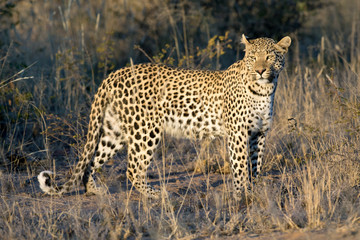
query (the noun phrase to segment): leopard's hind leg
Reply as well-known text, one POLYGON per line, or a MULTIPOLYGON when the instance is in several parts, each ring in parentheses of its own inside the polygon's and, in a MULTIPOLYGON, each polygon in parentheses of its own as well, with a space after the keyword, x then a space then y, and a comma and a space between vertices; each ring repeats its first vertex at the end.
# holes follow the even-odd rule
POLYGON ((128 155, 128 161, 127 176, 132 183, 138 191, 146 196, 151 198, 158 199, 160 192, 152 187, 147 183, 147 175, 146 177, 147 170, 153 158, 155 150, 160 142, 162 132, 160 127, 155 122, 142 125, 132 131, 132 135, 129 140, 128 155))
POLYGON ((91 161, 84 174, 83 181, 84 187, 85 185, 85 190, 87 194, 98 194, 103 192, 103 190, 96 186, 96 185, 95 181, 93 177, 97 169, 101 168, 104 164, 114 156, 118 151, 122 149, 125 143, 121 141, 111 138, 107 137, 109 136, 106 136, 102 137, 99 143, 98 150, 96 151, 96 155, 93 161, 91 161))
POLYGON ((124 133, 121 129, 121 123, 118 116, 113 111, 109 106, 105 112, 104 120, 102 125, 101 136, 97 144, 95 152, 95 156, 93 160, 89 163, 84 174, 83 179, 83 183, 87 194, 96 194, 104 192, 98 187, 97 187, 93 176, 97 169, 101 168, 103 165, 105 163, 113 157, 117 152, 123 148, 125 144, 124 137, 124 133))

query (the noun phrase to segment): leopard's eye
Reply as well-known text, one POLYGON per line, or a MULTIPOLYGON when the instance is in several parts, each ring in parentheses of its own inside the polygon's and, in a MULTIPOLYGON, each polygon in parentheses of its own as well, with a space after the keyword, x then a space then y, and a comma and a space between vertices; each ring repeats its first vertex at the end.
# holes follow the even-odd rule
POLYGON ((274 59, 274 56, 272 55, 267 55, 266 57, 266 61, 269 61, 274 59))

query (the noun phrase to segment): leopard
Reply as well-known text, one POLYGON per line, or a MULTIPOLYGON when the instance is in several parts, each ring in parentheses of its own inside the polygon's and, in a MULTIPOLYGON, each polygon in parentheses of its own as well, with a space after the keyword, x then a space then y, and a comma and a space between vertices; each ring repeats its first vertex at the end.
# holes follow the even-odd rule
POLYGON ((286 54, 291 44, 291 38, 287 35, 277 42, 271 38, 263 37, 252 39, 248 38, 243 34, 241 38, 245 53, 243 58, 237 61, 224 70, 206 70, 179 68, 153 63, 133 64, 113 72, 100 85, 91 106, 86 142, 78 162, 75 166, 69 179, 63 184, 57 184, 51 171, 43 171, 38 175, 41 191, 51 195, 61 195, 69 192, 83 183, 86 194, 99 194, 101 188, 95 183, 94 174, 121 149, 127 147, 127 166, 126 175, 132 184, 141 194, 150 198, 159 198, 160 191, 149 184, 147 180, 147 170, 154 156, 156 149, 165 133, 186 138, 199 139, 221 137, 225 139, 232 176, 234 196, 241 197, 260 173, 263 162, 266 136, 272 124, 274 100, 279 75, 284 67, 286 54))

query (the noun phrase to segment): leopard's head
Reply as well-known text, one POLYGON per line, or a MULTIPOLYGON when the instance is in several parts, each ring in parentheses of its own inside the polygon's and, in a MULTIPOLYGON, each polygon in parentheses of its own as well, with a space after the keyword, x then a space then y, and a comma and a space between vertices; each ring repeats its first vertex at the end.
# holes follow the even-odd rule
POLYGON ((259 84, 276 83, 279 74, 283 68, 285 61, 285 55, 291 43, 291 38, 287 36, 283 38, 277 43, 272 39, 268 38, 260 38, 249 40, 242 34, 242 43, 245 44, 245 55, 244 59, 243 59, 250 74, 250 79, 257 82, 259 84))

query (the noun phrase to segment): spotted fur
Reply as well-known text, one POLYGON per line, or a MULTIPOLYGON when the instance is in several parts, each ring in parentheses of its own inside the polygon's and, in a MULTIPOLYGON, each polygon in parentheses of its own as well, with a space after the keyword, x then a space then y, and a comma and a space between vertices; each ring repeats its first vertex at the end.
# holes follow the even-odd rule
POLYGON ((146 171, 152 159, 156 148, 164 131, 177 135, 193 138, 198 138, 222 136, 227 138, 230 159, 235 191, 235 195, 240 195, 248 187, 251 180, 259 174, 262 165, 265 143, 265 137, 270 127, 272 120, 274 96, 277 84, 278 76, 284 65, 284 56, 291 43, 290 37, 285 37, 277 43, 273 40, 268 38, 260 38, 249 41, 243 34, 242 41, 245 45, 245 59, 236 62, 225 71, 214 71, 182 69, 152 64, 141 64, 123 68, 109 75, 100 86, 92 104, 87 139, 81 158, 77 164, 71 178, 63 186, 57 186, 50 181, 50 172, 44 171, 38 177, 41 189, 48 194, 61 194, 68 192, 82 181, 87 192, 94 193, 98 192, 93 177, 93 173, 127 144, 128 150, 128 159, 127 176, 135 187, 142 193, 151 197, 158 197, 158 192, 147 184, 146 177, 146 171))

